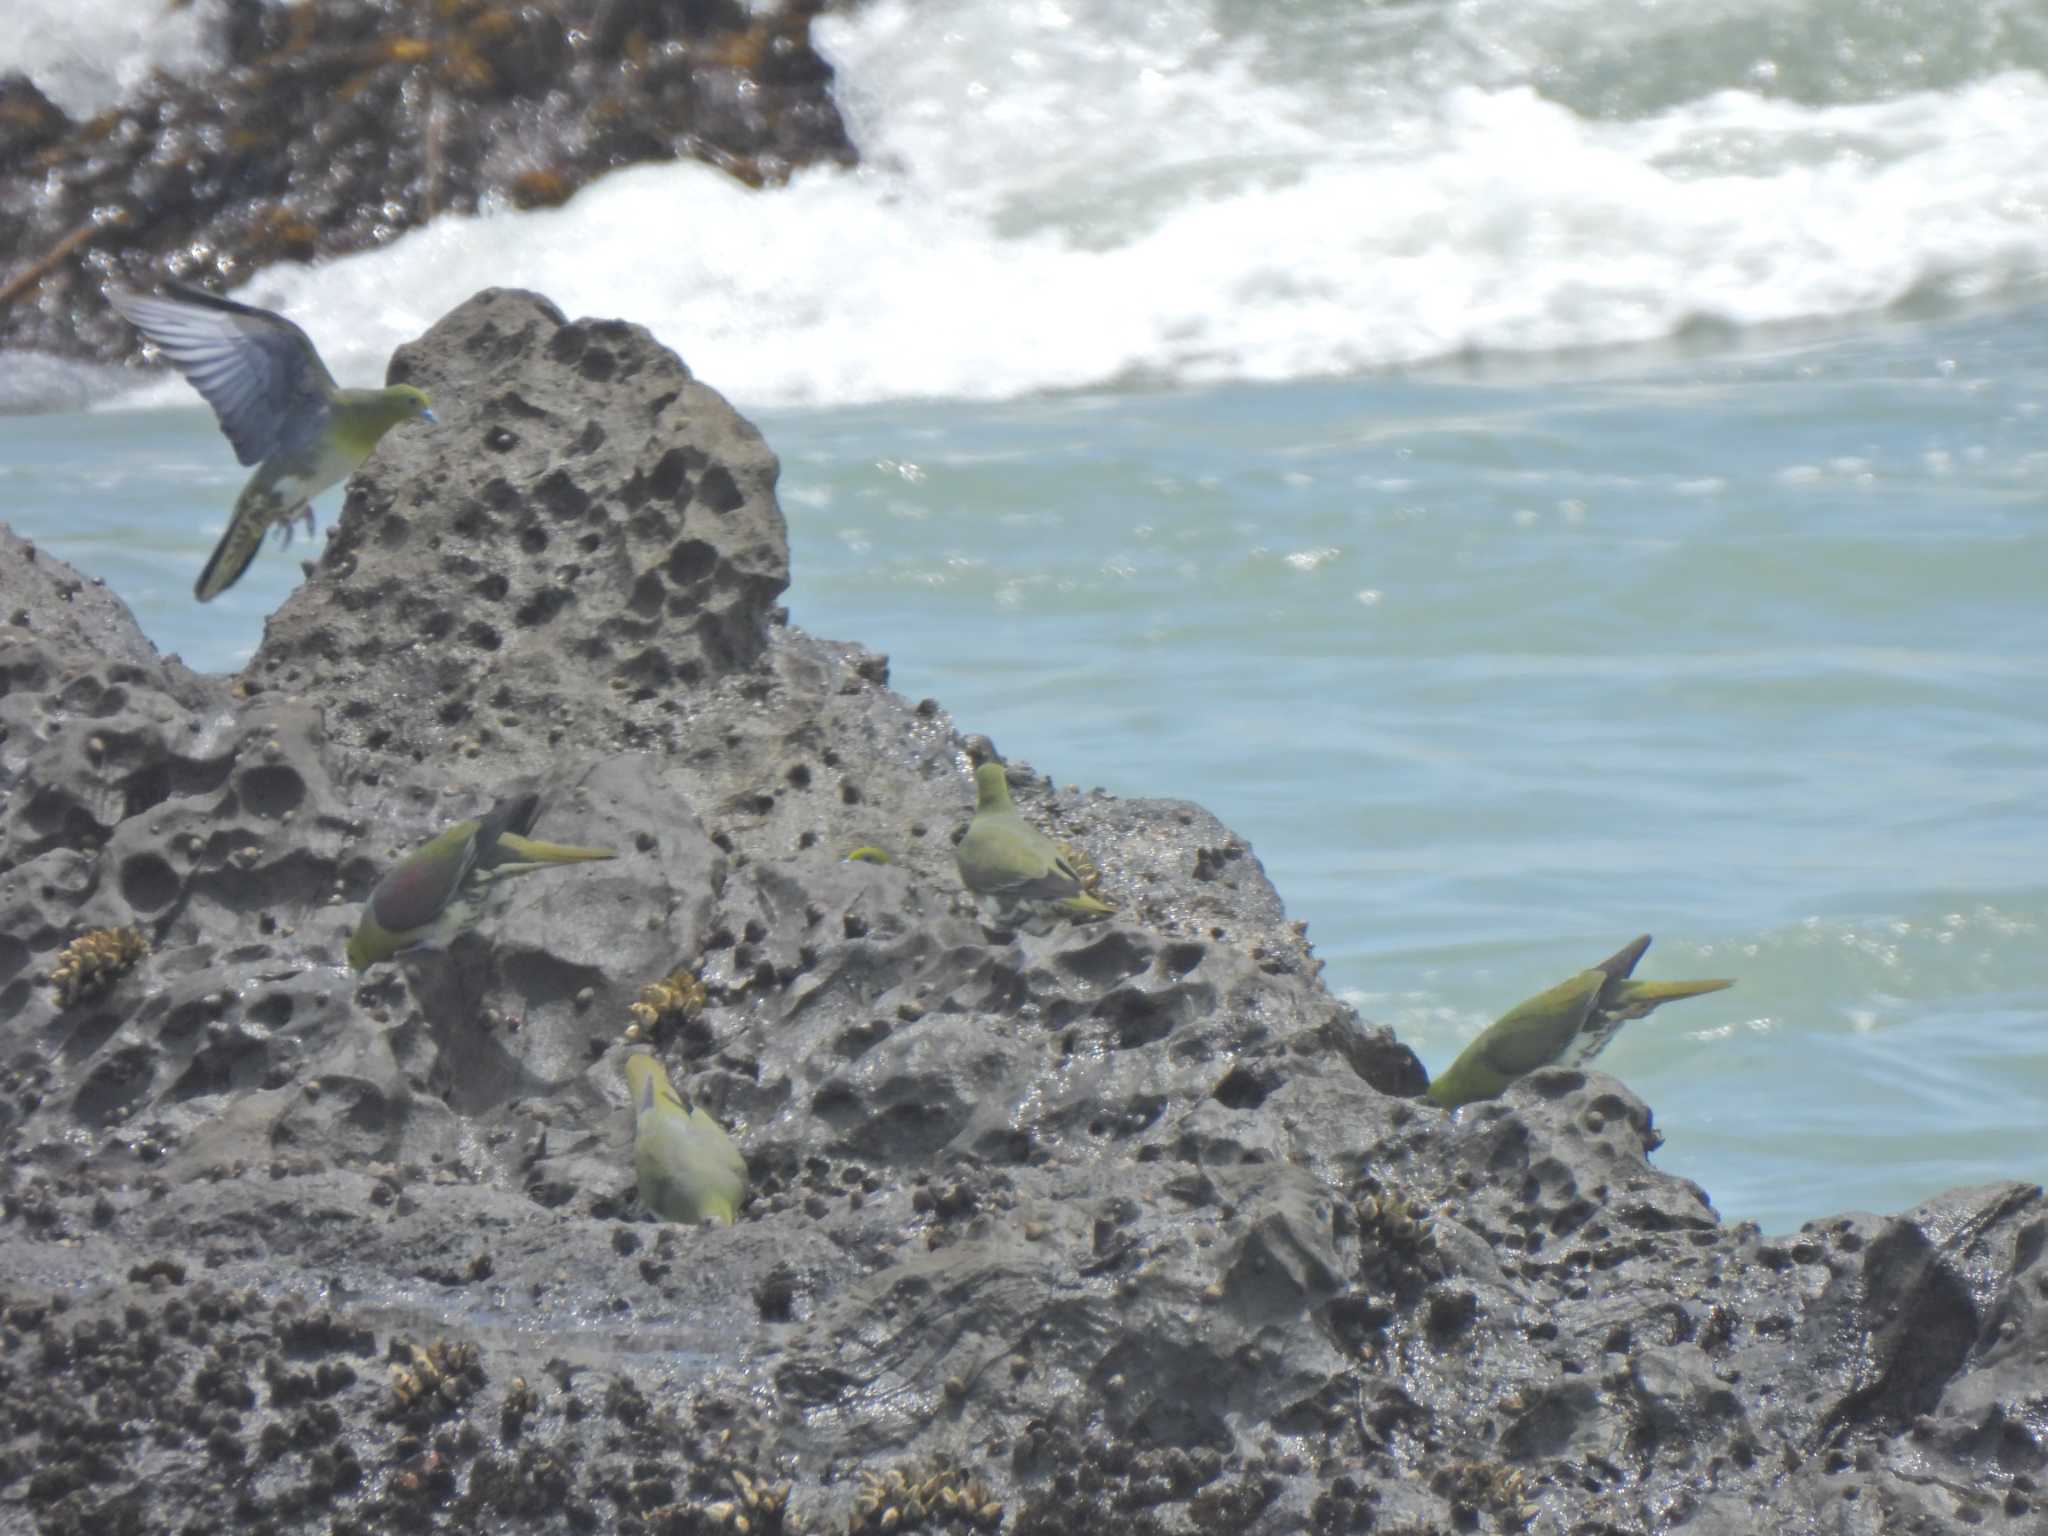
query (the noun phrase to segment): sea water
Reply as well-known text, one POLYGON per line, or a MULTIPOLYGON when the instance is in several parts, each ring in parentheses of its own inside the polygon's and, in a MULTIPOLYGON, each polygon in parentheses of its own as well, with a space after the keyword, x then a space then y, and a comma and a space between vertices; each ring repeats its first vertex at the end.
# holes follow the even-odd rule
MULTIPOLYGON (((389 351, 482 285, 536 286, 568 310, 644 322, 759 422, 783 460, 796 622, 890 652, 895 682, 1066 783, 1200 800, 1249 839, 1343 994, 1441 1068, 1493 1015, 1648 931, 1647 977, 1734 976, 1737 987, 1630 1024, 1600 1062, 1654 1106, 1665 1167, 1700 1181, 1723 1214, 1781 1230, 1840 1208, 1897 1209, 1959 1182, 2048 1175, 2048 814, 2048 286, 2048 7, 1790 0, 1231 4, 876 3, 819 23, 866 163, 762 194, 692 164, 621 171, 556 210, 443 221, 368 257, 262 274, 247 293, 300 319, 346 382, 376 382, 389 351)), ((0 401, 68 408, 0 419, 0 518, 114 587, 160 646, 203 668, 238 666, 301 570, 274 548, 210 606, 188 595, 244 474, 185 386, 170 381, 81 412, 103 374, 0 356, 0 401)), ((179 68, 194 35, 149 33, 84 62, 30 29, 74 97, 115 99, 142 58, 179 68)))

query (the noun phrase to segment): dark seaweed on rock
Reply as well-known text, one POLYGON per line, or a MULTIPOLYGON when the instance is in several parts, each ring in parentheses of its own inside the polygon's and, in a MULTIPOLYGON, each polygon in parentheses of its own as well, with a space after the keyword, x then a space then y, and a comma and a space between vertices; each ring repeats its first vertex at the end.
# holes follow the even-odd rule
POLYGON ((133 354, 135 338, 96 297, 109 279, 144 288, 162 274, 237 284, 272 262, 312 260, 375 247, 445 212, 469 213, 492 201, 524 207, 555 205, 615 166, 688 157, 704 160, 752 186, 778 185, 805 164, 851 164, 856 156, 829 90, 833 71, 810 42, 811 0, 753 11, 735 0, 309 0, 233 0, 204 14, 219 17, 222 69, 201 78, 154 77, 130 99, 89 121, 74 124, 19 74, 0 82, 0 345, 111 361, 133 354))
POLYGON ((453 408, 438 441, 391 443, 354 482, 333 540, 240 678, 202 677, 154 653, 110 594, 6 534, 0 559, 0 1529, 318 1533, 985 1529, 1023 1533, 1546 1532, 2026 1533, 2042 1529, 2048 1206, 2023 1184, 1954 1192, 1898 1217, 1842 1216, 1781 1240, 1722 1225, 1699 1188, 1653 1168, 1650 1110, 1607 1077, 1548 1069, 1451 1118, 1423 1102, 1415 1057, 1334 997, 1247 845, 1195 805, 1063 792, 1019 774, 1027 815, 1098 854, 1116 917, 1035 937, 990 933, 959 892, 950 839, 973 803, 960 739, 942 710, 893 695, 884 658, 788 627, 776 605, 790 575, 772 455, 755 431, 638 327, 565 319, 531 294, 481 294, 394 362, 453 408), (378 870, 515 779, 545 795, 548 835, 621 850, 575 888, 509 890, 477 931, 354 985, 337 961, 378 870), (756 1190, 738 1225, 701 1232, 634 1219, 618 1036, 642 986, 687 966, 705 1002, 662 1046, 677 1087, 735 1130, 756 1190), (125 925, 152 947, 111 991, 61 1010, 40 977, 78 932, 125 925), (841 860, 880 835, 894 863, 841 860))

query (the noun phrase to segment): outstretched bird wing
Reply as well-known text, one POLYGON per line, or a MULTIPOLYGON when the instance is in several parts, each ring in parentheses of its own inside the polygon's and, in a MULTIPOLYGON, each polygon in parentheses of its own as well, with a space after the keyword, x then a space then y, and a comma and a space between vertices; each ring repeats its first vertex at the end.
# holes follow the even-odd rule
POLYGON ((176 297, 149 296, 117 288, 106 292, 110 303, 164 353, 211 405, 241 464, 255 465, 283 448, 298 448, 311 441, 324 429, 335 382, 304 331, 285 317, 181 284, 168 284, 176 297))

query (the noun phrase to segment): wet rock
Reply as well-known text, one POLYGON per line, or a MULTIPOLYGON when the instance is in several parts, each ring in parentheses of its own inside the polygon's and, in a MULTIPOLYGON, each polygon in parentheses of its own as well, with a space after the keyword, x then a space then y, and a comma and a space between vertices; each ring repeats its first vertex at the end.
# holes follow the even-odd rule
POLYGON ((18 73, 0 74, 0 173, 21 165, 29 156, 55 142, 74 127, 63 111, 56 107, 32 81, 18 73))
POLYGON ((1414 1055, 1334 998, 1248 846, 1194 805, 1062 792, 1013 764, 1024 813, 1093 856, 1116 917, 1025 934, 991 929, 958 889, 950 838, 972 810, 964 742, 942 709, 890 693, 885 659, 782 623, 788 559, 770 452, 748 425, 637 327, 566 319, 531 294, 484 293, 398 355, 393 370, 434 390, 446 426, 389 443, 355 481, 328 549, 240 678, 201 678, 153 652, 112 597, 14 541, 0 560, 0 1157, 0 1501, 43 1530, 621 1531, 1006 1528, 1015 1532, 1750 1531, 1760 1509, 1783 1531, 2038 1531, 2048 1203, 2027 1185, 1958 1191, 1893 1218, 1851 1214, 1781 1238, 1723 1225, 1698 1187, 1657 1170, 1651 1108, 1602 1075, 1545 1070, 1451 1116, 1425 1103, 1414 1055), (522 877, 454 944, 354 976, 339 961, 361 899, 395 856, 519 784, 544 796, 538 836, 616 847, 618 859, 522 877), (699 979, 657 1039, 676 1086, 731 1127, 755 1191, 736 1226, 695 1230, 651 1222, 634 1201, 620 1060, 647 986, 682 973, 699 979), (79 934, 125 926, 150 945, 100 991, 60 994, 46 979, 79 934))

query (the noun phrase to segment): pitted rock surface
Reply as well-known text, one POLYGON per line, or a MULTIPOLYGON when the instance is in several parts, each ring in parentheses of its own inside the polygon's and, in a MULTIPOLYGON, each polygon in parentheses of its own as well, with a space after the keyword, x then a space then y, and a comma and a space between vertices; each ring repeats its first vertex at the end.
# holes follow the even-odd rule
POLYGON ((773 493, 778 464, 758 433, 644 329, 617 322, 569 322, 537 295, 488 291, 394 356, 389 378, 428 390, 441 425, 395 436, 350 487, 344 516, 319 565, 325 579, 301 586, 272 620, 247 675, 267 688, 297 691, 319 679, 344 691, 332 728, 349 746, 403 743, 415 762, 487 747, 535 763, 590 745, 677 747, 694 690, 754 666, 765 648, 774 603, 788 583, 787 534, 773 493))
POLYGON ((14 540, 0 568, 0 1313, 0 1530, 358 1532, 840 1530, 878 1520, 889 1476, 987 1503, 894 1501, 894 1530, 972 1530, 995 1502, 1010 1532, 2039 1532, 2048 1421, 2048 1205, 2027 1185, 1957 1191, 1899 1216, 1846 1215, 1780 1239, 1721 1223, 1701 1189, 1656 1169, 1650 1109, 1608 1077, 1549 1070, 1451 1116, 1426 1103, 1415 1057, 1334 997, 1247 845, 1195 805, 1061 791, 1022 763, 1011 774, 1024 814, 1094 857, 1116 918, 1041 932, 992 929, 960 892, 951 847, 973 804, 962 740, 941 708, 890 693, 885 658, 790 629, 774 605, 789 576, 771 455, 750 427, 635 326, 565 319, 531 294, 484 293, 393 362, 436 394, 443 432, 394 435, 355 482, 327 551, 240 679, 199 677, 154 653, 113 598, 14 540), (361 900, 394 856, 517 787, 544 795, 536 836, 615 847, 619 858, 519 878, 455 944, 352 977, 339 961, 361 900), (703 973, 710 1006, 657 1037, 675 1083, 732 1127, 753 1174, 753 1200, 730 1230, 648 1222, 633 1202, 620 1065, 628 1003, 678 965, 703 973), (128 924, 153 951, 105 992, 60 1009, 43 977, 81 931, 128 924), (862 843, 888 848, 890 865, 843 862, 862 843))

